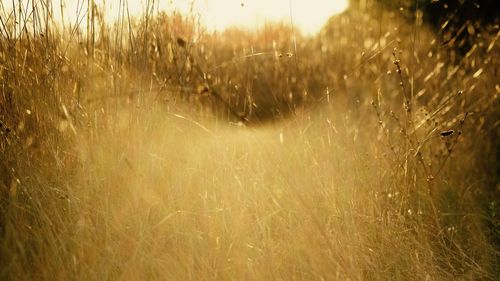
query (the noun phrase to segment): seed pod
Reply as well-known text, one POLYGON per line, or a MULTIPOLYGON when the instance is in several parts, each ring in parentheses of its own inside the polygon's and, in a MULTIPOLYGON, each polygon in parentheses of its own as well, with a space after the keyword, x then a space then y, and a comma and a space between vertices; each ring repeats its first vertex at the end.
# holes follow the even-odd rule
POLYGON ((180 47, 185 48, 187 43, 183 38, 179 37, 177 39, 177 43, 180 47))
POLYGON ((448 131, 444 131, 439 134, 443 137, 446 137, 452 135, 454 132, 454 130, 446 130, 448 131))

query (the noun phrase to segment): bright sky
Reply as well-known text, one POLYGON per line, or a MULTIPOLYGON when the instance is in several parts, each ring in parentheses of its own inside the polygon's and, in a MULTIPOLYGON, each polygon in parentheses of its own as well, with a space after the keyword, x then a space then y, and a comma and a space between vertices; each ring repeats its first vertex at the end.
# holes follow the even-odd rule
MULTIPOLYGON (((201 22, 211 30, 222 30, 231 26, 239 26, 249 28, 258 27, 267 22, 282 21, 289 23, 292 18, 294 25, 307 34, 315 34, 325 24, 329 17, 344 11, 348 5, 348 0, 121 0, 94 0, 98 7, 105 7, 105 14, 109 23, 117 19, 120 2, 125 1, 128 5, 130 13, 140 15, 144 11, 147 1, 155 3, 155 7, 167 11, 177 10, 187 14, 193 6, 193 12, 200 15, 201 22)), ((64 6, 65 22, 76 22, 75 18, 79 9, 85 13, 87 0, 52 0, 55 17, 61 19, 60 7, 61 1, 64 6)), ((13 1, 2 1, 7 8, 13 1)), ((23 0, 20 2, 29 3, 33 0, 23 0)))

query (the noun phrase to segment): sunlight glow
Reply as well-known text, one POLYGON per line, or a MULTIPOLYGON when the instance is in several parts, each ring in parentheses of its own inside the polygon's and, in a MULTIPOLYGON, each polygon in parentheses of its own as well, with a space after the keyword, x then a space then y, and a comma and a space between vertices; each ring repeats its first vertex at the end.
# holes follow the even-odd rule
MULTIPOLYGON (((94 0, 95 4, 104 15, 108 23, 112 23, 118 19, 121 2, 127 5, 131 16, 139 16, 145 13, 146 3, 154 3, 155 11, 178 11, 184 14, 192 13, 199 16, 200 22, 206 26, 210 31, 221 31, 229 27, 235 26, 247 29, 256 29, 269 22, 283 22, 288 24, 292 23, 304 33, 312 35, 319 31, 331 16, 342 12, 348 8, 348 0, 124 0, 120 1, 102 0, 94 0)), ((88 0, 55 0, 51 2, 54 17, 65 24, 74 24, 78 22, 84 25, 88 4, 88 0)), ((8 9, 12 1, 7 1, 3 5, 8 9)), ((29 3, 33 1, 23 1, 29 3)))
POLYGON ((231 1, 225 0, 213 0, 207 1, 206 8, 198 10, 202 17, 202 21, 206 24, 209 29, 219 31, 231 26, 237 26, 252 29, 263 25, 268 22, 277 22, 292 23, 305 33, 312 34, 318 32, 331 16, 344 11, 348 5, 348 0, 252 0, 231 1))

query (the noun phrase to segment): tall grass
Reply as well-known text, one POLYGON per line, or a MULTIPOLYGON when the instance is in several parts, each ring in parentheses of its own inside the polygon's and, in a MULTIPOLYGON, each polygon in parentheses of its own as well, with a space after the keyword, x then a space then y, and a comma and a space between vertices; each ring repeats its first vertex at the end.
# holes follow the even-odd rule
POLYGON ((147 1, 151 11, 141 18, 130 18, 126 1, 121 2, 120 19, 114 26, 106 25, 98 7, 88 0, 79 18, 86 22, 84 29, 80 21, 62 28, 52 21, 50 2, 16 3, 13 13, 1 9, 0 42, 0 193, 0 279, 13 280, 454 280, 494 280, 499 273, 498 145, 498 25, 477 30, 465 55, 424 25, 419 11, 383 9, 374 1, 333 18, 315 38, 302 36, 289 26, 274 24, 255 31, 229 30, 221 34, 208 33, 197 21, 196 15, 164 14, 155 10, 155 1, 147 1))

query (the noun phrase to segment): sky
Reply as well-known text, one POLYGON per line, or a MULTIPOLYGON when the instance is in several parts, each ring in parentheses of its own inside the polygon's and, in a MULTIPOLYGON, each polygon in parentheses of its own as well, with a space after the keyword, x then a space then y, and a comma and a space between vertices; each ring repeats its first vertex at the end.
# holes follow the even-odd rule
MULTIPOLYGON (((283 21, 289 23, 293 21, 294 26, 301 29, 303 33, 312 35, 319 31, 331 16, 340 13, 348 7, 348 0, 121 0, 94 0, 98 7, 104 7, 107 21, 111 23, 118 18, 118 9, 121 1, 128 3, 129 12, 138 16, 144 12, 147 1, 154 2, 156 7, 162 10, 169 11, 177 10, 185 14, 191 11, 200 16, 200 20, 210 31, 221 31, 228 27, 235 26, 250 28, 256 28, 267 22, 283 21)), ((60 7, 62 2, 64 9, 64 22, 76 22, 77 10, 86 11, 86 5, 81 5, 88 0, 51 0, 54 10, 54 17, 60 21, 61 17, 60 7)), ((7 10, 13 1, 2 1, 7 10)), ((26 4, 35 0, 20 0, 26 4)))

